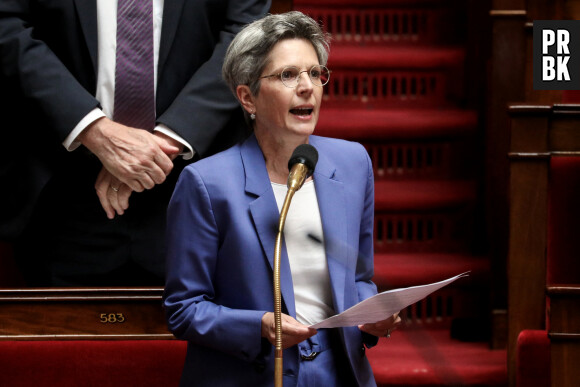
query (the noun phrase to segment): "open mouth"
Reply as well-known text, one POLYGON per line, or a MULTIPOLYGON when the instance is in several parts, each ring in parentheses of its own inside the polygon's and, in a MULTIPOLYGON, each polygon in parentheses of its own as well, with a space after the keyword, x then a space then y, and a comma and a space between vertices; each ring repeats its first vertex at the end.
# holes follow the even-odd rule
POLYGON ((307 116, 312 114, 313 110, 313 108, 295 108, 290 110, 290 113, 299 116, 307 116))

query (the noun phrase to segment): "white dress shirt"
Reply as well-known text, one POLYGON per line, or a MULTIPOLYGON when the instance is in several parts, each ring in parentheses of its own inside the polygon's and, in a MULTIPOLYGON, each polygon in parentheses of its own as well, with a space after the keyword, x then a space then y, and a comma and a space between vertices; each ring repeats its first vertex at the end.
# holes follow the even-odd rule
MULTIPOLYGON (((102 109, 96 108, 87 114, 76 126, 67 137, 63 143, 67 150, 72 151, 80 146, 80 142, 76 140, 79 134, 98 118, 107 117, 112 119, 114 111, 114 93, 115 83, 116 49, 117 5, 117 0, 97 0, 98 53, 98 67, 96 97, 100 102, 102 109)), ((157 72, 164 0, 153 0, 154 59, 154 77, 155 93, 157 86, 157 72)), ((165 125, 159 124, 153 129, 169 136, 184 145, 183 159, 191 159, 195 153, 190 144, 165 125)))

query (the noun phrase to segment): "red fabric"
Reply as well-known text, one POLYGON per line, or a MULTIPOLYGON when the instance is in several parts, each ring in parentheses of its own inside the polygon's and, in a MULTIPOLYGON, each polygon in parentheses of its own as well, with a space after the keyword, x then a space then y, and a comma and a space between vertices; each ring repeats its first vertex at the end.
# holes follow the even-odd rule
POLYGON ((148 387, 165 387, 178 386, 185 357, 186 342, 174 340, 137 340, 133 341, 0 341, 0 386, 21 387, 93 387, 132 386, 148 387))
POLYGON ((575 104, 580 103, 580 90, 564 90, 562 93, 562 103, 567 104, 575 104))
MULTIPOLYGON (((359 8, 363 6, 384 6, 389 3, 389 0, 357 0, 354 3, 353 0, 294 0, 293 4, 295 8, 299 8, 300 6, 309 5, 323 7, 321 6, 332 7, 342 7, 359 8)), ((426 0, 405 0, 405 6, 414 3, 418 3, 424 5, 426 2, 426 0)), ((391 0, 390 3, 394 3, 396 6, 402 2, 399 0, 391 0)))
POLYGON ((414 211, 429 210, 447 208, 456 208, 467 204, 472 203, 476 200, 476 185, 474 181, 430 180, 412 180, 408 181, 400 180, 385 180, 381 181, 377 180, 375 183, 375 210, 380 211, 414 211))
POLYGON ((507 385, 507 367, 505 350, 490 350, 487 343, 469 343, 451 339, 448 330, 426 329, 400 329, 394 331, 389 339, 381 339, 378 345, 370 349, 366 352, 374 372, 378 386, 431 386, 436 387, 449 386, 494 387, 507 385))
POLYGON ((550 387, 550 342, 546 331, 542 330, 523 330, 518 337, 516 351, 516 387, 550 387))
POLYGON ((328 60, 328 66, 331 70, 340 68, 359 69, 374 69, 378 68, 395 69, 399 69, 404 68, 406 72, 411 69, 418 69, 423 70, 437 68, 443 68, 456 65, 461 65, 464 59, 465 51, 460 48, 425 47, 418 49, 415 47, 402 47, 387 49, 381 46, 376 47, 360 46, 349 46, 339 50, 333 51, 328 60))
POLYGON ((549 192, 548 229, 547 268, 547 284, 580 284, 580 262, 579 255, 580 245, 579 241, 580 231, 580 182, 580 157, 560 156, 551 157, 549 192))
POLYGON ((471 271, 468 278, 460 279, 458 284, 465 284, 482 283, 489 278, 490 266, 488 259, 475 257, 471 255, 438 253, 425 253, 417 254, 404 253, 400 254, 375 254, 375 274, 372 280, 382 289, 392 289, 410 286, 421 285, 443 280, 467 271, 471 271))
POLYGON ((391 140, 396 139, 419 139, 439 137, 471 135, 477 126, 477 113, 473 111, 448 109, 434 110, 423 109, 419 114, 416 109, 378 110, 325 108, 323 106, 315 134, 325 136, 363 141, 369 139, 391 140))

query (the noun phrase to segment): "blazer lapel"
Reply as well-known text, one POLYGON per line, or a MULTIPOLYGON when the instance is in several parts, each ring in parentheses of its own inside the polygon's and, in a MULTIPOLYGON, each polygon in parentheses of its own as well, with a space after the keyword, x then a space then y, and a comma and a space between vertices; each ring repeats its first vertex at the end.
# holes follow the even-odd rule
POLYGON ((97 7, 96 0, 75 0, 75 6, 86 44, 88 48, 95 75, 96 77, 98 54, 98 39, 97 16, 97 7))
POLYGON ((158 74, 161 74, 164 65, 170 50, 174 37, 176 33, 185 0, 165 0, 164 2, 162 28, 160 40, 158 64, 158 74))
MULTIPOLYGON (((264 159, 254 134, 241 146, 241 155, 246 178, 246 192, 253 196, 258 196, 249 205, 252 218, 266 259, 273 273, 274 253, 279 217, 279 212, 265 165, 264 159)), ((280 278, 282 298, 289 315, 296 317, 295 310, 293 286, 290 267, 286 250, 283 246, 281 258, 280 278)))
MULTIPOLYGON (((348 204, 345 197, 344 183, 335 179, 335 168, 332 162, 323 153, 319 153, 319 159, 314 174, 314 180, 322 222, 327 259, 331 284, 336 311, 338 313, 344 311, 345 299, 346 269, 350 267, 349 258, 349 249, 344 247, 347 242, 347 216, 346 209, 348 204)), ((317 138, 310 137, 310 143, 316 147, 317 138)))

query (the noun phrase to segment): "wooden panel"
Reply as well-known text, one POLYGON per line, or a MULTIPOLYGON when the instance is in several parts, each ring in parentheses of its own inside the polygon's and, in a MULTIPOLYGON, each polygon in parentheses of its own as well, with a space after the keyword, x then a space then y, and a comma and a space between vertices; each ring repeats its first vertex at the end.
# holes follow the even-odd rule
MULTIPOLYGON (((526 21, 525 0, 493 0, 490 9, 491 29, 491 55, 489 59, 488 82, 489 87, 486 97, 485 164, 485 185, 486 229, 488 250, 495 279, 492 304, 494 308, 505 308, 507 296, 506 260, 508 248, 509 205, 508 201, 509 183, 509 164, 506 155, 509 151, 509 118, 506 112, 507 104, 524 100, 525 80, 522 70, 525 66, 526 45, 524 26, 526 21)), ((494 331, 500 328, 494 327, 494 331)))
POLYGON ((174 336, 168 332, 162 308, 162 288, 138 289, 81 289, 53 288, 42 289, 0 290, 0 340, 85 339, 170 339, 174 336))
POLYGON ((549 155, 548 150, 548 135, 550 106, 512 106, 509 111, 512 117, 510 150, 509 155, 510 168, 509 209, 508 290, 508 375, 510 386, 515 386, 516 378, 516 357, 517 337, 523 329, 545 329, 545 283, 546 279, 545 258, 547 239, 547 202, 549 155))
POLYGON ((555 152, 576 152, 580 151, 580 131, 578 130, 580 119, 580 105, 554 105, 552 120, 549 136, 549 141, 550 151, 555 152))
POLYGON ((578 387, 580 384, 580 367, 577 366, 580 364, 580 339, 573 341, 556 341, 551 338, 551 387, 578 387))
POLYGON ((548 333, 551 341, 551 374, 552 376, 551 387, 575 387, 580 385, 580 369, 577 364, 580 364, 580 287, 576 286, 552 286, 548 288, 548 295, 550 298, 550 308, 549 313, 550 325, 550 329, 548 333))
MULTIPOLYGON (((580 335, 580 286, 552 286, 548 288, 548 295, 550 299, 550 309, 549 313, 550 321, 550 335, 561 334, 561 337, 566 337, 567 333, 571 339, 575 335, 580 335)), ((580 358, 578 363, 580 365, 580 358)))
POLYGON ((512 160, 510 190, 510 227, 508 262, 508 369, 515 370, 516 348, 518 334, 525 329, 544 329, 545 297, 545 260, 547 209, 547 178, 548 168, 546 160, 512 160))

